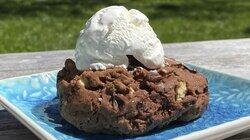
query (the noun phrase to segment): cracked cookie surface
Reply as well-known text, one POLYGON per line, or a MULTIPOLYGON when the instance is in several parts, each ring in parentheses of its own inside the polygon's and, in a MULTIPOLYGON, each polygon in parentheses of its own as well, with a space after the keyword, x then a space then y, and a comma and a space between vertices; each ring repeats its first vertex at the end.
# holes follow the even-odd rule
POLYGON ((78 71, 73 60, 67 59, 65 63, 65 67, 58 73, 57 82, 57 87, 60 100, 60 113, 63 118, 75 126, 79 129, 89 133, 105 133, 114 134, 137 135, 143 134, 153 129, 165 127, 172 122, 176 123, 183 122, 187 122, 197 118, 204 112, 208 103, 208 92, 207 81, 205 77, 193 70, 188 69, 188 68, 172 59, 166 59, 166 66, 155 70, 149 70, 138 66, 134 67, 129 70, 121 67, 115 67, 111 69, 107 69, 102 71, 98 71, 86 70, 82 72, 78 71))

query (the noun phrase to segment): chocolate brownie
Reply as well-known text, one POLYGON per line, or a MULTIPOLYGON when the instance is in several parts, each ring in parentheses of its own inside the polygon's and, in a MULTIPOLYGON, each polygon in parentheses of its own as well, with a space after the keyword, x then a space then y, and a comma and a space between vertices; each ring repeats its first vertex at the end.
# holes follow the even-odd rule
POLYGON ((208 104, 208 92, 207 81, 205 77, 193 70, 188 69, 188 68, 172 59, 166 59, 166 66, 155 70, 151 70, 138 66, 130 67, 127 69, 120 67, 115 67, 111 69, 107 69, 102 71, 86 70, 82 72, 78 71, 73 60, 67 59, 65 63, 65 67, 58 73, 57 86, 58 92, 60 99, 60 113, 63 118, 81 130, 88 133, 104 133, 113 134, 136 135, 141 135, 153 129, 157 129, 165 127, 172 122, 177 123, 190 121, 200 116, 204 111, 208 104))

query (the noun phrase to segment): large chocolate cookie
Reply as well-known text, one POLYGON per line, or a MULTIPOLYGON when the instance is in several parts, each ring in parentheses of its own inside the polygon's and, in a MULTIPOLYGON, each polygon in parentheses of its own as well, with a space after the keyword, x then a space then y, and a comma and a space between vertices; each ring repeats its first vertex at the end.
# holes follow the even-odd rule
POLYGON ((57 85, 58 92, 60 99, 60 113, 63 118, 81 130, 90 133, 107 133, 114 134, 137 135, 143 134, 155 128, 161 128, 168 125, 171 122, 186 122, 194 119, 200 116, 204 111, 208 103, 208 94, 207 81, 205 77, 195 71, 190 70, 181 64, 171 59, 166 59, 166 66, 156 70, 147 70, 141 67, 137 67, 130 71, 124 68, 118 67, 101 71, 94 71, 88 70, 81 72, 76 69, 75 64, 71 59, 66 59, 65 66, 58 74, 57 85))

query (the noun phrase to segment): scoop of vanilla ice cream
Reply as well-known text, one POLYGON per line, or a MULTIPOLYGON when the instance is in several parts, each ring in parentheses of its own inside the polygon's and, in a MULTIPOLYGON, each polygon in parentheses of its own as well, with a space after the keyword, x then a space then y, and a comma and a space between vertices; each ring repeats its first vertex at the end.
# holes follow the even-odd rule
POLYGON ((85 29, 80 31, 80 35, 78 39, 75 51, 76 63, 77 70, 94 69, 98 70, 116 66, 122 66, 127 67, 129 63, 128 59, 126 55, 132 55, 145 66, 152 69, 158 68, 164 65, 164 53, 162 45, 160 41, 149 24, 148 19, 144 14, 139 11, 134 9, 128 10, 122 6, 111 6, 100 10, 96 13, 87 21, 85 29))

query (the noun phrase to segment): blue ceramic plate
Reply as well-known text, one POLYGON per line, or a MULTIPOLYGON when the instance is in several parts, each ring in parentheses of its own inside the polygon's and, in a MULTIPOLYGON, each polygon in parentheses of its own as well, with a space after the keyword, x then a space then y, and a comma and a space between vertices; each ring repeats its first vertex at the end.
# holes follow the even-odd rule
POLYGON ((25 76, 6 79, 0 81, 0 103, 19 120, 40 138, 45 139, 60 139, 64 140, 73 139, 150 139, 168 139, 172 138, 181 139, 197 139, 208 138, 212 139, 223 138, 233 135, 249 128, 250 126, 250 81, 238 78, 228 75, 200 68, 197 68, 199 72, 203 73, 207 77, 209 84, 210 98, 210 102, 207 110, 202 117, 194 121, 180 125, 174 125, 159 131, 154 131, 143 136, 132 137, 86 134, 78 130, 61 118, 58 111, 58 100, 56 92, 56 77, 57 71, 48 72, 25 76))

